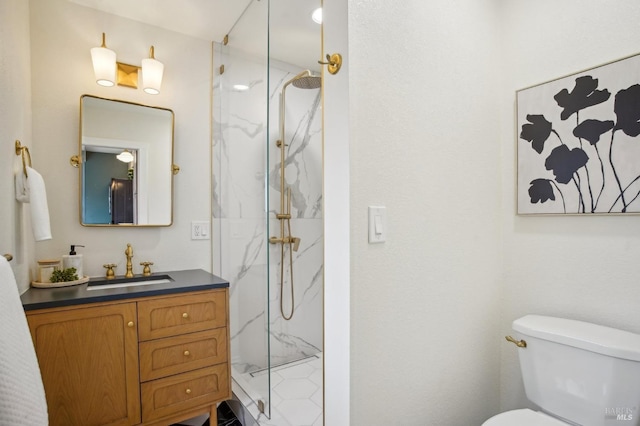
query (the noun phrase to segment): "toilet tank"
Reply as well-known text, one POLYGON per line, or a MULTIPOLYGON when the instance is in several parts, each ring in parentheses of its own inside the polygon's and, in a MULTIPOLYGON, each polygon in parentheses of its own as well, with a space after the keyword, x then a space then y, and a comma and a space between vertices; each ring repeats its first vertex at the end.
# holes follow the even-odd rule
POLYGON ((640 335, 616 329, 579 321, 538 315, 528 315, 513 321, 513 328, 518 339, 526 340, 527 348, 518 348, 521 370, 527 398, 546 412, 574 424, 585 426, 640 426, 640 335))

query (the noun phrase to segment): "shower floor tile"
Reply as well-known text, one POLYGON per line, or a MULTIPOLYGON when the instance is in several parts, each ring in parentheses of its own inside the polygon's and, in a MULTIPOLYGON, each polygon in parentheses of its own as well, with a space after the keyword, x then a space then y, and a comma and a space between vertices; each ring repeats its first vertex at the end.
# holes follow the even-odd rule
POLYGON ((271 374, 272 389, 271 396, 271 419, 267 418, 264 414, 257 412, 255 402, 250 400, 258 395, 267 395, 266 380, 262 376, 265 372, 243 374, 238 381, 244 391, 251 396, 246 402, 241 400, 243 404, 257 420, 258 426, 321 426, 323 422, 322 408, 323 404, 322 393, 322 352, 304 360, 281 366, 272 369, 271 374))

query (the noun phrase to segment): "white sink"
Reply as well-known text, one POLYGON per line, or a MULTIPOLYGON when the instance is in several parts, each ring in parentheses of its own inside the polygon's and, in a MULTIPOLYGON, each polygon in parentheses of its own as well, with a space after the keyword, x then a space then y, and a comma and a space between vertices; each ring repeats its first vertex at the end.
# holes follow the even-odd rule
POLYGON ((128 279, 123 279, 105 280, 90 282, 86 290, 101 290, 117 288, 139 286, 158 284, 165 284, 175 281, 167 275, 155 277, 140 277, 128 279))

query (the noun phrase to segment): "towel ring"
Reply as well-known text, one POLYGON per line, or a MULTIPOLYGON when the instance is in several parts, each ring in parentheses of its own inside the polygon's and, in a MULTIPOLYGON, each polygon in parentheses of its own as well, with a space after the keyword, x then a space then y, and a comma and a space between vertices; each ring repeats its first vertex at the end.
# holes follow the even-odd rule
POLYGON ((27 165, 25 159, 25 151, 28 158, 28 166, 32 168, 32 162, 30 154, 28 147, 22 145, 20 141, 16 139, 15 144, 15 151, 17 156, 22 156, 22 160, 23 170, 25 177, 28 178, 27 169, 27 165))

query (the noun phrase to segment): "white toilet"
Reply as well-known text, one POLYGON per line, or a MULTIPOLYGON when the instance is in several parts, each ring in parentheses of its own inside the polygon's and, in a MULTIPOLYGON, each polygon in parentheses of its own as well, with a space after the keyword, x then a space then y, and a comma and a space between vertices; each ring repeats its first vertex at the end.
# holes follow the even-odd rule
POLYGON ((624 331, 579 321, 536 315, 528 315, 514 321, 512 327, 517 338, 506 338, 517 344, 522 376, 527 398, 542 410, 522 409, 501 413, 485 421, 482 426, 640 426, 640 335, 624 331))

